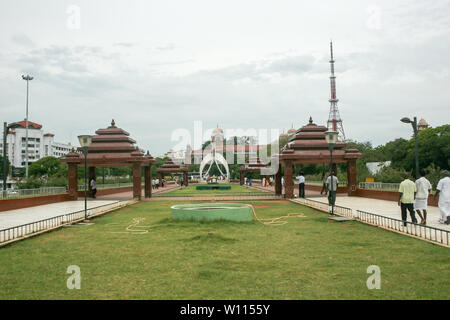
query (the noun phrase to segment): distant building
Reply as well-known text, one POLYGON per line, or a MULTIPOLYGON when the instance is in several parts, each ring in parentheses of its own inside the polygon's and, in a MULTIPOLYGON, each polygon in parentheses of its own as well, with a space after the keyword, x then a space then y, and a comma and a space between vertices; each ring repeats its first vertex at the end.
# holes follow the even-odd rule
MULTIPOLYGON (((212 132, 211 137, 211 145, 207 146, 204 150, 191 150, 189 145, 189 149, 191 156, 191 163, 199 164, 206 155, 213 152, 211 146, 215 145, 214 151, 221 153, 225 158, 227 154, 240 155, 246 157, 256 157, 260 149, 268 147, 265 145, 260 145, 256 144, 256 137, 248 137, 248 144, 241 141, 236 144, 228 144, 224 137, 223 129, 219 128, 215 128, 212 132)), ((189 152, 185 155, 188 156, 189 152)))
POLYGON ((179 150, 175 151, 171 149, 163 156, 166 157, 170 158, 173 162, 177 163, 181 163, 185 161, 186 155, 186 151, 184 150, 179 150))
MULTIPOLYGON (((70 152, 73 147, 70 143, 67 144, 54 141, 54 134, 50 133, 45 133, 42 129, 42 125, 29 121, 28 122, 28 159, 29 165, 42 158, 48 156, 61 157, 70 152)), ((26 161, 26 121, 21 121, 11 124, 7 137, 6 153, 11 165, 16 168, 21 168, 25 167, 26 161)), ((3 140, 0 143, 0 151, 3 155, 3 140)))
POLYGON ((419 120, 418 124, 417 128, 418 126, 418 131, 421 131, 425 129, 429 128, 429 124, 427 123, 425 119, 423 119, 423 118, 419 120))
POLYGON ((383 162, 367 162, 366 165, 367 168, 372 175, 374 175, 378 173, 381 169, 385 167, 389 167, 391 165, 391 161, 387 161, 383 162))

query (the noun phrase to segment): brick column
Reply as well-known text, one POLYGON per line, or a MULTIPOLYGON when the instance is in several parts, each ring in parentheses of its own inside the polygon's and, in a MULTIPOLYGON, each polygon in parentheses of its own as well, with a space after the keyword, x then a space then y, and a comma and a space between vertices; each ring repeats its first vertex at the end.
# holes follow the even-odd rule
POLYGON ((140 163, 134 163, 133 166, 133 198, 138 198, 136 199, 141 200, 141 168, 140 163))
POLYGON ((290 198, 289 199, 294 197, 293 182, 293 168, 291 159, 284 162, 285 166, 284 177, 285 186, 285 190, 286 198, 290 198))
POLYGON ((281 164, 280 164, 277 171, 275 175, 275 194, 277 195, 281 195, 282 193, 282 186, 281 181, 282 175, 281 168, 281 164))
POLYGON ((145 166, 144 170, 145 170, 144 174, 145 182, 144 190, 145 198, 150 198, 152 195, 152 182, 151 165, 147 166, 145 166))
POLYGON ((356 163, 356 159, 352 159, 347 162, 347 173, 348 191, 348 195, 350 196, 354 196, 356 195, 357 183, 357 178, 356 163))
POLYGON ((72 200, 77 200, 78 198, 78 189, 77 168, 77 164, 73 163, 68 163, 68 187, 69 199, 72 200))

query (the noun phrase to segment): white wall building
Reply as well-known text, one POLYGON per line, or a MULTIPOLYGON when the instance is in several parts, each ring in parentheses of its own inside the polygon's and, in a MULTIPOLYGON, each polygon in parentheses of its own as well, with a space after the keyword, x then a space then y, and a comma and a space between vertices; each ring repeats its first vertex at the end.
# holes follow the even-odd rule
MULTIPOLYGON (((42 158, 48 156, 53 156, 59 158, 70 152, 73 146, 69 143, 67 144, 54 142, 54 134, 50 133, 45 133, 42 129, 42 125, 29 121, 28 122, 28 157, 29 165, 42 158)), ((21 168, 25 167, 26 159, 26 124, 24 120, 10 125, 10 129, 7 138, 7 156, 12 167, 21 168)), ((3 156, 3 139, 0 143, 0 151, 3 156)))
POLYGON ((368 162, 367 161, 366 166, 370 173, 374 175, 378 173, 382 168, 387 167, 391 165, 391 161, 386 161, 384 162, 368 162))

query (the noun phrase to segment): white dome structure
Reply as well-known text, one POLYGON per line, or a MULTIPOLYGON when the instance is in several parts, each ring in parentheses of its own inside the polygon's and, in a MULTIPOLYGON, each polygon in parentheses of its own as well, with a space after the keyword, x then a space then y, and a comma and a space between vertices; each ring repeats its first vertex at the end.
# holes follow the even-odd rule
POLYGON ((207 176, 214 162, 219 170, 222 176, 225 176, 225 180, 229 182, 230 176, 229 170, 228 163, 221 153, 216 153, 216 149, 218 145, 222 144, 224 140, 224 135, 222 129, 217 127, 212 131, 211 138, 211 149, 212 147, 211 153, 207 154, 202 160, 200 167, 199 173, 202 180, 205 180, 203 176, 207 176), (219 164, 222 164, 225 168, 226 174, 224 174, 220 168, 219 164), (203 171, 208 164, 209 167, 203 175, 203 171))

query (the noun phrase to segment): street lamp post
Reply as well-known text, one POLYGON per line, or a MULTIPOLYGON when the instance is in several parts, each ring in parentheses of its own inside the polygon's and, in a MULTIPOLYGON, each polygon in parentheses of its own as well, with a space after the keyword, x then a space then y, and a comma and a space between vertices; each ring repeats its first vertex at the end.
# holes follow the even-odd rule
POLYGON ((28 180, 28 113, 29 87, 29 81, 33 80, 33 77, 32 77, 28 75, 22 75, 22 79, 26 81, 27 83, 27 87, 26 106, 26 120, 25 118, 26 124, 26 177, 28 180))
POLYGON ((331 193, 333 192, 337 193, 337 187, 336 185, 336 190, 333 191, 333 155, 334 146, 337 141, 338 137, 338 132, 336 131, 326 131, 325 134, 325 138, 328 144, 328 147, 330 151, 330 175, 331 179, 330 184, 331 188, 329 198, 329 202, 331 202, 332 212, 331 210, 331 215, 334 215, 334 204, 333 199, 334 197, 334 202, 336 196, 331 193))
POLYGON ((7 175, 8 177, 7 170, 7 151, 6 147, 7 143, 7 136, 10 126, 8 126, 6 122, 4 122, 3 141, 3 184, 2 188, 3 190, 3 198, 6 199, 6 193, 7 175))
POLYGON ((85 182, 84 187, 84 191, 85 211, 85 220, 88 220, 87 213, 87 159, 88 149, 91 144, 92 140, 92 136, 88 135, 80 135, 78 137, 81 148, 82 146, 82 150, 84 157, 84 182, 85 182))
POLYGON ((411 123, 413 129, 415 141, 415 178, 417 179, 419 176, 419 170, 418 151, 418 134, 417 117, 412 118, 415 120, 411 121, 408 117, 403 117, 400 121, 404 123, 411 123))

